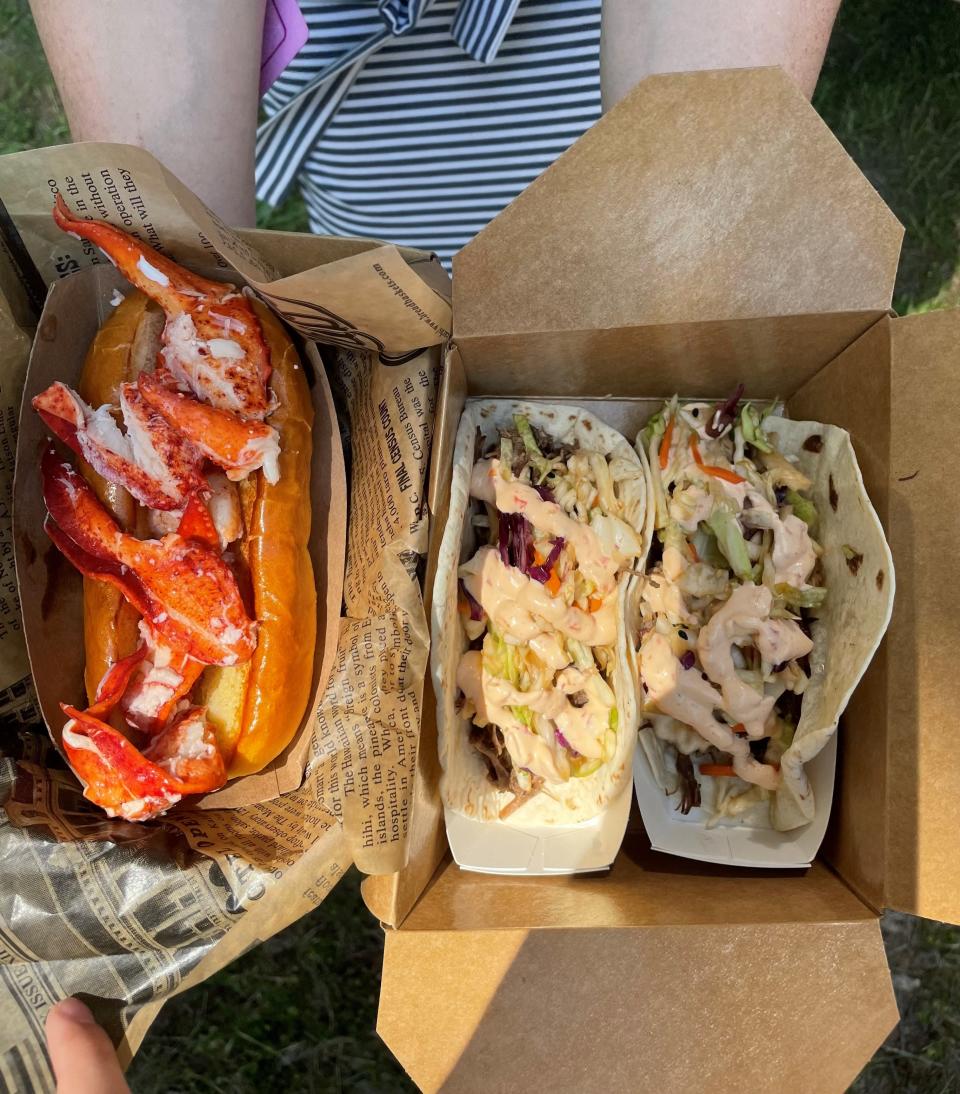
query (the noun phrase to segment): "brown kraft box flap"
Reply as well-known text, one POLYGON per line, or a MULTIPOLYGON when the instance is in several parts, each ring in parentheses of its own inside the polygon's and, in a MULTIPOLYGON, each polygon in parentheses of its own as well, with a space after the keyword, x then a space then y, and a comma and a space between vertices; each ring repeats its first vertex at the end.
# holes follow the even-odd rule
MULTIPOLYGON (((889 306, 903 229, 783 73, 756 70, 657 77, 646 81, 541 176, 454 259, 455 338, 465 369, 448 368, 443 397, 457 408, 465 393, 595 395, 646 396, 750 380, 766 359, 762 394, 791 394, 862 334, 890 347, 889 306), (592 374, 597 345, 604 347, 603 376, 592 374)), ((842 1090, 897 1020, 875 910, 883 903, 870 898, 869 885, 850 885, 820 862, 800 878, 749 875, 663 861, 629 839, 609 877, 513 879, 473 876, 444 863, 398 930, 388 932, 378 1029, 423 1090, 537 1089, 547 1076, 554 1089, 684 1091, 709 1083, 718 1090, 767 1089, 842 1090), (750 1035, 773 1014, 782 1014, 776 1061, 750 1035), (586 1032, 571 1053, 572 1019, 586 1032), (730 1037, 745 1044, 731 1063, 730 1037), (531 1032, 530 1000, 541 1007, 531 1032)), ((890 426, 890 398, 880 396, 820 417, 834 422, 850 409, 865 458, 864 477, 883 519, 888 513, 887 479, 903 474, 881 437, 890 426)), ((431 500, 438 522, 444 511, 446 404, 441 401, 431 500)), ((872 375, 863 361, 843 393, 857 395, 892 382, 882 356, 872 375)))
POLYGON ((887 905, 935 919, 960 922, 960 860, 957 837, 960 826, 960 757, 956 745, 957 723, 956 657, 960 644, 960 584, 957 579, 956 551, 960 535, 960 511, 957 504, 960 458, 955 427, 960 413, 960 310, 907 317, 891 322, 890 540, 897 569, 898 588, 893 619, 887 637, 887 905))
POLYGON ((705 1089, 721 1094, 750 1091, 836 1094, 846 1088, 898 1018, 876 919, 841 923, 790 923, 622 930, 614 928, 440 932, 388 931, 377 1029, 423 1092, 504 1094, 545 1090, 575 1094, 607 1094, 611 1091, 676 1094, 705 1089))
POLYGON ((642 82, 539 177, 454 258, 455 335, 458 339, 509 332, 581 330, 833 311, 885 310, 890 303, 903 229, 787 75, 778 69, 753 69, 651 77, 642 82))
POLYGON ((952 664, 960 637, 960 594, 951 565, 960 526, 955 503, 956 443, 954 425, 960 409, 960 311, 950 310, 879 322, 799 393, 793 408, 797 415, 835 421, 852 432, 867 488, 887 531, 895 561, 897 588, 892 621, 882 647, 855 694, 845 717, 858 731, 845 734, 835 814, 825 853, 855 890, 876 908, 891 907, 941 920, 960 922, 960 866, 954 834, 960 824, 960 762, 954 740, 956 697, 952 664))

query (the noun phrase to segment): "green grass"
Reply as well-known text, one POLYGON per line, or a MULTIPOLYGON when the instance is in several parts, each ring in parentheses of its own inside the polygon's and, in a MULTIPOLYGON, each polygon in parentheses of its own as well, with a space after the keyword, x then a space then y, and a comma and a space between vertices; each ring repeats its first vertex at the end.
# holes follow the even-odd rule
POLYGON ((960 929, 904 914, 886 913, 883 922, 884 937, 902 1020, 853 1087, 854 1094, 901 1094, 905 1092, 952 1094, 960 1089, 960 929))
MULTIPOLYGON (((206 1091, 242 1094, 286 1089, 292 1092, 391 1092, 408 1088, 401 1071, 373 1033, 383 936, 362 905, 356 872, 351 872, 321 908, 199 987, 163 1008, 128 1076, 135 1094, 206 1091)), ((844 0, 815 102, 822 115, 907 228, 895 302, 901 312, 960 304, 960 6, 954 0, 844 0)), ((901 915, 886 915, 883 926, 903 1021, 855 1084, 856 1094, 944 1094, 960 1090, 960 929, 901 915)), ((0 153, 62 141, 68 136, 62 113, 24 0, 0 0, 0 153)), ((298 197, 276 210, 259 209, 261 226, 305 231, 305 211, 298 197)))
POLYGON ((280 205, 273 208, 263 202, 257 201, 257 225, 262 228, 278 231, 309 232, 308 214, 302 198, 298 193, 293 193, 280 205))
POLYGON ((821 114, 904 225, 906 232, 894 303, 900 313, 960 304, 960 277, 957 269, 960 250, 960 5, 951 0, 844 0, 814 101, 821 114))
POLYGON ((69 140, 69 133, 57 93, 39 43, 26 0, 0 0, 0 155, 26 148, 59 143, 69 140))
POLYGON ((314 1094, 393 1092, 414 1089, 374 1032, 383 943, 382 929, 364 908, 359 893, 359 875, 352 869, 319 909, 188 994, 172 1001, 161 1013, 127 1075, 134 1094, 242 1094, 285 1090, 314 1094))

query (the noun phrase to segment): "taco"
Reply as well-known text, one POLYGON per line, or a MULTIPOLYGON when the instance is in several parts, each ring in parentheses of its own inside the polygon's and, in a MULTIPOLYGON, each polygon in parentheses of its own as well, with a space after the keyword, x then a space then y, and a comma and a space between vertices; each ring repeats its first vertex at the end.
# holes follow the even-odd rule
POLYGON ((655 780, 683 812, 714 824, 725 822, 789 831, 811 822, 815 812, 814 796, 804 766, 828 744, 850 695, 869 663, 889 622, 894 586, 892 559, 879 521, 866 493, 848 433, 835 426, 789 420, 740 401, 741 389, 722 404, 670 402, 649 421, 637 443, 648 455, 655 531, 646 573, 629 605, 632 634, 630 653, 640 688, 640 744, 655 780))
POLYGON ((437 697, 442 797, 448 808, 472 819, 528 826, 572 824, 597 816, 628 782, 638 722, 634 688, 627 666, 625 611, 627 586, 645 555, 652 530, 646 507, 647 480, 642 460, 622 436, 585 411, 574 407, 494 400, 469 402, 459 425, 453 464, 449 515, 440 548, 432 609, 432 664, 437 697))

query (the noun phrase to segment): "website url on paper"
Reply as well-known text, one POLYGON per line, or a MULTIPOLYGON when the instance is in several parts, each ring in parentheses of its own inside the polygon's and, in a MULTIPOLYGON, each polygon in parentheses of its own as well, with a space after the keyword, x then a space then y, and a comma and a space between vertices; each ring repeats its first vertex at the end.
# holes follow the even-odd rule
POLYGON ((415 315, 429 326, 444 339, 448 339, 451 333, 438 325, 423 308, 419 306, 379 263, 374 263, 373 269, 386 283, 396 296, 401 299, 405 307, 413 311, 415 315))

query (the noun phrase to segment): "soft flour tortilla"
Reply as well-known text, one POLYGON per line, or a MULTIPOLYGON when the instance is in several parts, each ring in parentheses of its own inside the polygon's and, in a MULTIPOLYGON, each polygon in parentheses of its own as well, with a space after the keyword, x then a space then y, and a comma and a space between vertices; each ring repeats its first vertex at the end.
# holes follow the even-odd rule
MULTIPOLYGON (((893 560, 883 529, 866 491, 849 434, 839 427, 772 417, 763 423, 766 433, 776 438, 773 443, 813 481, 810 492, 820 518, 814 535, 824 549, 821 563, 828 595, 811 630, 814 646, 810 656, 811 678, 802 698, 801 718, 793 742, 781 759, 783 782, 770 807, 773 827, 784 832, 811 822, 817 807, 803 766, 822 750, 836 730, 841 715, 879 645, 891 618, 895 588, 893 560), (816 435, 822 440, 819 453, 804 448, 804 442, 816 435), (848 561, 843 548, 850 549, 863 559, 848 561)), ((829 810, 830 801, 820 805, 829 810)))
MULTIPOLYGON (((439 553, 432 605, 432 672, 437 699, 439 752, 442 767, 441 792, 445 806, 469 818, 497 822, 503 809, 514 799, 511 793, 499 791, 488 779, 485 763, 467 741, 471 722, 456 711, 456 670, 468 645, 457 608, 459 566, 479 548, 467 517, 470 509, 469 486, 474 460, 476 431, 478 427, 485 444, 496 439, 498 428, 511 426, 516 412, 560 444, 575 445, 636 463, 636 481, 618 486, 625 496, 627 521, 640 531, 644 554, 636 563, 641 568, 652 538, 653 512, 647 508, 647 477, 644 461, 621 435, 584 410, 575 407, 502 400, 470 400, 459 423, 453 462, 449 514, 439 553)), ((592 775, 559 785, 549 784, 502 822, 520 828, 574 824, 597 816, 629 781, 639 719, 634 680, 628 668, 626 627, 622 624, 617 639, 617 667, 613 684, 618 706, 617 752, 611 761, 592 775)), ((637 579, 626 573, 620 579, 618 594, 621 621, 625 620, 625 599, 629 585, 637 579)))
MULTIPOLYGON (((867 494, 848 432, 835 426, 768 416, 763 428, 780 452, 797 465, 813 482, 809 492, 820 516, 814 535, 823 548, 821 563, 828 596, 811 628, 814 645, 810 655, 811 677, 803 696, 800 721, 793 741, 780 760, 784 781, 767 808, 762 801, 731 823, 789 832, 812 821, 818 808, 829 810, 830 801, 817 803, 803 766, 823 749, 836 730, 841 714, 874 655, 890 620, 895 586, 893 562, 880 522, 867 494), (820 450, 816 453, 803 446, 811 437, 820 437, 820 450), (858 563, 848 561, 843 548, 863 557, 858 563)), ((662 745, 651 729, 640 733, 642 752, 656 781, 666 789, 676 783, 665 761, 662 745)), ((709 800, 709 787, 704 787, 705 801, 709 800)))

